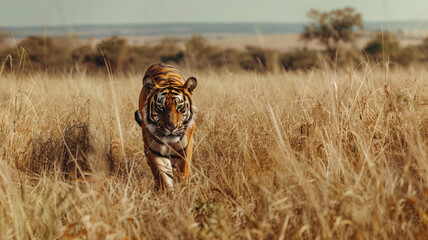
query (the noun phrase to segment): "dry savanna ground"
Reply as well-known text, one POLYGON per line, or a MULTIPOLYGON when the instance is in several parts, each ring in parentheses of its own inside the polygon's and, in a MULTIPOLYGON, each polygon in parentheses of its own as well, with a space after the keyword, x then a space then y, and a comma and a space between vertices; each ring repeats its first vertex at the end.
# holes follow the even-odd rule
POLYGON ((199 80, 193 98, 198 107, 197 127, 191 177, 188 182, 177 185, 173 193, 158 193, 154 191, 153 178, 144 158, 141 132, 133 118, 141 85, 141 74, 98 76, 75 73, 53 76, 41 74, 24 75, 2 73, 0 80, 0 239, 9 239, 285 239, 427 239, 428 226, 428 68, 390 69, 381 64, 371 67, 363 63, 356 69, 338 72, 324 66, 307 73, 278 73, 274 74, 234 73, 226 71, 196 73, 190 70, 183 71, 185 76, 195 75, 199 80))

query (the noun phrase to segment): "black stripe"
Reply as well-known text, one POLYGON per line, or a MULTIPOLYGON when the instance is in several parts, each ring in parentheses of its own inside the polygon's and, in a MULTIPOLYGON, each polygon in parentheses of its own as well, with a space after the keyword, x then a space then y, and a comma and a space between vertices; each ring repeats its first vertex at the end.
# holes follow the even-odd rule
POLYGON ((134 116, 135 114, 135 119, 139 126, 142 126, 142 118, 140 113, 138 109, 136 112, 135 110, 134 116))
POLYGON ((165 89, 169 91, 181 92, 179 90, 173 87, 166 87, 165 89))
POLYGON ((165 72, 161 72, 166 75, 170 73, 177 73, 175 74, 180 75, 176 69, 171 70, 173 68, 164 68, 164 70, 166 70, 165 72), (170 69, 168 70, 165 69, 170 69))
POLYGON ((150 66, 149 67, 146 71, 145 76, 153 76, 157 74, 161 71, 166 71, 164 70, 171 71, 175 72, 179 74, 179 72, 174 66, 162 63, 157 63, 159 64, 154 64, 150 66))
POLYGON ((188 94, 184 94, 185 99, 183 100, 186 101, 186 98, 188 100, 189 104, 189 112, 190 110, 189 118, 185 121, 183 121, 183 125, 186 125, 192 120, 193 116, 192 105, 192 101, 190 97, 188 96, 186 95, 188 94))
POLYGON ((193 117, 193 113, 190 109, 190 114, 189 118, 185 121, 184 120, 183 125, 187 125, 192 119, 193 117))
POLYGON ((146 119, 148 123, 153 124, 154 124, 155 126, 156 122, 152 121, 151 117, 152 113, 151 115, 152 102, 148 102, 150 103, 146 104, 146 109, 147 115, 146 119))
POLYGON ((150 77, 154 77, 153 78, 157 75, 158 75, 163 72, 164 68, 160 67, 156 69, 155 69, 150 72, 148 76, 150 77))
MULTIPOLYGON (((185 135, 186 134, 182 134, 180 137, 180 142, 182 140, 185 135)), ((184 149, 186 149, 188 147, 186 146, 184 149)), ((184 130, 187 131, 187 130, 188 129, 184 130)))
POLYGON ((170 77, 166 79, 164 79, 164 80, 169 83, 174 83, 179 82, 181 86, 182 82, 180 81, 181 79, 174 77, 170 77))
POLYGON ((156 142, 160 144, 164 145, 164 142, 163 142, 158 138, 155 136, 147 129, 147 131, 152 139, 156 142))
MULTIPOLYGON (((170 70, 166 70, 165 68, 161 68, 160 71, 153 73, 150 75, 154 78, 159 77, 159 75, 166 75, 170 73, 176 73, 178 75, 180 74, 176 71, 170 70)), ((161 77, 161 78, 165 79, 162 77, 161 77)))
POLYGON ((154 154, 160 157, 167 158, 169 157, 165 155, 164 155, 159 152, 152 149, 153 148, 148 147, 149 150, 154 154))
POLYGON ((170 174, 164 171, 163 172, 164 174, 170 178, 173 179, 173 176, 170 174))
POLYGON ((171 155, 170 158, 177 159, 182 159, 186 156, 182 155, 171 155))
POLYGON ((160 157, 167 158, 183 158, 185 157, 183 153, 185 153, 183 152, 187 149, 187 145, 186 147, 178 151, 177 152, 181 155, 175 155, 175 154, 167 156, 168 155, 164 155, 157 151, 152 149, 153 148, 149 147, 147 148, 154 154, 160 157))

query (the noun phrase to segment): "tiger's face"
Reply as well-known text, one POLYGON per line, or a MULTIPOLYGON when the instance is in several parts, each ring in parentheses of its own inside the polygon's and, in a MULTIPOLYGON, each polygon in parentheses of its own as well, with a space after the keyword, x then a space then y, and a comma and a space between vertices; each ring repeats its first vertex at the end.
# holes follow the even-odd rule
POLYGON ((191 79, 193 86, 193 88, 189 89, 189 79, 184 86, 178 87, 153 88, 146 104, 144 114, 144 118, 148 131, 153 135, 165 142, 177 142, 184 136, 189 126, 193 125, 193 118, 194 110, 192 105, 191 96, 192 91, 196 84, 196 79, 191 79))

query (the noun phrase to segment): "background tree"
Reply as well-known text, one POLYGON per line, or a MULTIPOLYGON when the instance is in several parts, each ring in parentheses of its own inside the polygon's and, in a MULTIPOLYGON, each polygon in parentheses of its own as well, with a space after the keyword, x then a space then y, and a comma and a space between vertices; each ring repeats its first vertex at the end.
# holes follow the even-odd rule
POLYGON ((312 22, 305 26, 304 31, 301 35, 302 39, 309 41, 312 40, 317 40, 325 46, 330 56, 334 58, 339 42, 354 42, 355 38, 353 31, 357 27, 363 30, 364 26, 363 26, 361 14, 355 12, 354 8, 346 7, 348 8, 334 10, 329 12, 321 12, 317 10, 311 10, 308 15, 312 20, 312 22))

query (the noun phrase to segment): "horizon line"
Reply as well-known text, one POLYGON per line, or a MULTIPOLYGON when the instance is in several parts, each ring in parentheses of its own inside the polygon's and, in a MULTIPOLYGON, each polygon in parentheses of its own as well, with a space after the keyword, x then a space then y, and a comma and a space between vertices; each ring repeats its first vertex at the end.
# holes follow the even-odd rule
MULTIPOLYGON (((210 21, 206 21, 194 22, 182 21, 180 22, 157 22, 135 23, 92 23, 70 24, 61 24, 53 25, 49 24, 43 25, 33 25, 15 26, 7 25, 1 26, 0 24, 0 29, 5 28, 48 28, 52 27, 56 28, 67 27, 96 26, 127 26, 134 25, 132 26, 151 25, 165 25, 172 24, 170 25, 189 24, 306 24, 311 21, 290 21, 286 22, 272 21, 242 21, 232 22, 210 21)), ((418 23, 424 22, 428 22, 428 19, 416 19, 412 20, 373 20, 363 21, 363 23, 399 23, 420 22, 418 23)))

